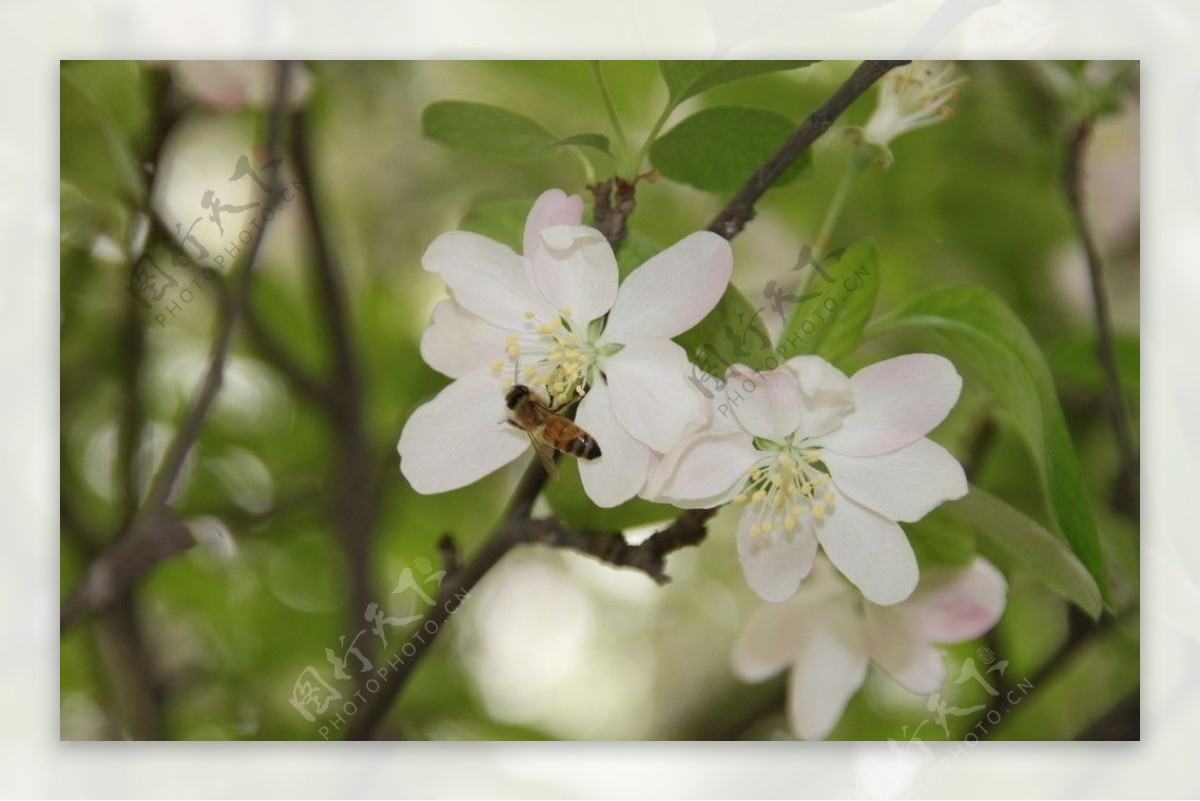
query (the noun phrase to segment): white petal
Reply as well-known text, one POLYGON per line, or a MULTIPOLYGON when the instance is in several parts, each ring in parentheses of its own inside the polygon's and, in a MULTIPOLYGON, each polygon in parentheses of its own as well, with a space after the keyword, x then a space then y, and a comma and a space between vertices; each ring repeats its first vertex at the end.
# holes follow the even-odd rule
POLYGON ((585 226, 554 225, 540 231, 541 245, 533 255, 532 268, 534 282, 548 302, 561 313, 569 309, 571 321, 578 329, 610 310, 617 294, 618 280, 618 267, 611 247, 599 231, 585 226))
POLYGON ((555 225, 578 225, 582 222, 584 205, 582 197, 575 195, 569 196, 560 189, 549 189, 542 193, 535 202, 527 218, 523 236, 524 256, 529 259, 533 258, 540 243, 540 233, 542 229, 555 225))
POLYGON ((761 604, 751 615, 733 647, 732 664, 735 674, 745 682, 760 682, 778 673, 795 661, 811 620, 816 616, 824 613, 823 607, 828 599, 826 595, 810 592, 807 587, 786 602, 761 604))
POLYGON ((914 552, 903 530, 895 523, 843 496, 838 496, 833 510, 817 527, 817 537, 830 561, 871 601, 880 605, 890 605, 904 600, 912 594, 918 579, 918 568, 914 552))
POLYGON ((1007 585, 1003 576, 992 564, 977 556, 967 568, 944 568, 928 571, 913 597, 897 610, 912 620, 915 634, 925 642, 956 643, 978 637, 993 627, 999 620, 1005 608, 1007 585))
POLYGON ((751 503, 744 510, 740 519, 737 537, 738 554, 748 585, 764 600, 772 602, 784 601, 792 596, 812 568, 817 549, 817 541, 813 533, 812 525, 807 517, 797 521, 796 528, 787 533, 784 527, 784 515, 777 509, 771 509, 771 514, 763 516, 763 503, 751 503), (751 527, 761 525, 763 520, 770 520, 772 528, 770 532, 751 535, 751 527))
POLYGON ((949 360, 934 354, 911 354, 891 359, 863 368, 850 379, 854 392, 855 409, 843 421, 842 427, 822 439, 826 447, 847 455, 868 456, 891 452, 911 444, 927 434, 945 418, 959 397, 963 381, 949 360))
POLYGON ((499 378, 486 366, 453 382, 431 400, 416 409, 405 424, 398 445, 401 472, 417 492, 427 494, 447 491, 470 484, 516 458, 529 446, 528 437, 522 432, 505 423, 505 411, 499 378))
POLYGON ((693 327, 715 307, 727 288, 732 272, 732 252, 727 241, 709 232, 699 232, 690 235, 666 250, 652 257, 627 276, 621 286, 602 339, 603 343, 623 342, 640 337, 673 337, 693 327))
POLYGON ((798 429, 800 422, 800 390, 798 381, 790 371, 782 369, 765 372, 757 372, 741 365, 734 365, 727 374, 727 381, 738 382, 740 399, 730 401, 735 415, 743 428, 755 436, 781 443, 798 429))
POLYGON ((802 636, 799 650, 789 680, 788 716, 793 732, 805 739, 825 738, 837 724, 849 700, 863 683, 868 667, 861 614, 852 603, 834 602, 826 605, 812 619, 802 636))
MULTIPOLYGON (((266 106, 274 100, 278 68, 273 61, 176 61, 172 69, 182 89, 207 105, 220 109, 229 109, 244 106, 266 106)), ((311 94, 313 81, 311 72, 305 67, 293 64, 289 78, 289 90, 285 105, 291 110, 300 107, 311 94)))
POLYGON ((530 310, 543 321, 553 317, 556 312, 532 283, 527 262, 504 245, 474 233, 463 231, 455 231, 440 235, 428 248, 421 259, 426 270, 439 273, 451 291, 456 301, 465 309, 502 328, 515 331, 526 330, 530 322, 523 314, 530 310))
POLYGON ((601 359, 600 365, 607 377, 613 408, 617 418, 629 433, 655 451, 665 453, 677 444, 685 433, 703 422, 705 413, 703 397, 688 378, 691 368, 683 348, 667 339, 642 339, 629 342, 614 356, 601 359))
POLYGON ((598 381, 588 392, 579 405, 576 422, 595 439, 603 454, 595 460, 580 460, 579 469, 585 492, 599 507, 613 507, 634 497, 646 482, 651 454, 646 446, 632 437, 617 420, 613 411, 610 390, 603 381, 598 381))
POLYGON ((928 439, 922 438, 898 451, 878 456, 847 456, 828 449, 822 450, 822 459, 829 468, 832 479, 843 494, 891 520, 914 523, 945 501, 963 497, 968 489, 965 474, 960 464, 946 449, 928 439))
POLYGON ((922 695, 932 694, 940 688, 946 676, 946 665, 944 657, 940 650, 916 637, 903 620, 899 620, 889 613, 903 605, 888 607, 869 606, 866 612, 867 624, 867 649, 870 659, 910 692, 922 695))
POLYGON ((799 356, 788 360, 783 367, 796 377, 799 387, 800 422, 797 433, 803 438, 817 437, 836 428, 853 408, 854 404, 853 390, 849 380, 844 374, 825 359, 815 356, 799 356))
POLYGON ((650 477, 647 486, 647 497, 658 497, 686 508, 710 508, 728 501, 746 482, 748 469, 758 461, 762 453, 754 449, 751 438, 743 432, 708 430, 686 440, 663 457, 650 477))
POLYGON ((434 309, 430 324, 423 333, 420 344, 420 352, 424 361, 439 372, 457 379, 497 359, 507 359, 505 340, 507 333, 464 309, 454 301, 449 299, 441 302, 434 309))

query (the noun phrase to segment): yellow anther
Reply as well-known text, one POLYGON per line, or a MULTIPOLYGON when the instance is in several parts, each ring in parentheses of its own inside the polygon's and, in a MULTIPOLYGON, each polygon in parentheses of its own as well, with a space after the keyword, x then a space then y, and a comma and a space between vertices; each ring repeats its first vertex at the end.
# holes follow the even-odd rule
POLYGON ((815 482, 816 486, 822 487, 828 484, 830 480, 829 475, 823 474, 817 478, 815 482))
POLYGON ((802 516, 805 512, 805 508, 800 506, 792 506, 791 509, 791 515, 798 518, 802 516))
POLYGON ((519 346, 515 345, 511 345, 507 348, 507 352, 509 356, 515 357, 520 355, 520 350, 519 346))
POLYGON ((777 487, 781 487, 783 483, 783 477, 776 473, 771 475, 771 483, 777 487))
POLYGON ((753 493, 752 498, 753 501, 760 501, 766 496, 766 492, 762 488, 753 493))
POLYGON ((784 453, 780 453, 777 460, 780 465, 786 467, 790 467, 795 463, 788 454, 784 453))
POLYGON ((568 319, 572 317, 572 313, 569 307, 563 306, 559 311, 560 316, 565 319, 568 319))
POLYGON ((733 499, 733 503, 744 504, 747 500, 747 495, 744 493, 738 493, 733 499))
POLYGON ((827 513, 823 505, 817 504, 812 507, 812 512, 814 517, 818 519, 823 519, 827 513))
POLYGON ((762 531, 766 532, 770 532, 773 528, 773 522, 769 519, 764 521, 761 525, 762 527, 762 531))
POLYGON ((511 389, 514 383, 512 379, 508 378, 502 380, 502 389, 506 390, 511 389))
POLYGON ((836 499, 836 495, 831 491, 824 494, 823 498, 826 503, 833 504, 836 499))
POLYGON ((527 310, 523 312, 524 318, 530 320, 534 319, 536 317, 536 313, 532 310, 527 310))
POLYGON ((492 361, 490 365, 491 369, 498 372, 504 369, 504 363, 501 359, 497 359, 492 361))
POLYGON ((777 507, 783 505, 785 500, 782 494, 776 494, 772 500, 772 505, 777 507))
POLYGON ((753 467, 751 467, 746 470, 747 475, 754 477, 757 471, 757 468, 753 467))
POLYGON ((796 521, 794 517, 789 515, 784 518, 784 525, 785 529, 790 530, 795 529, 796 521))
POLYGON ((812 495, 813 487, 812 483, 806 481, 799 488, 801 493, 805 495, 812 495))
POLYGON ((760 535, 762 528, 757 524, 752 525, 749 532, 751 537, 756 537, 760 535))
POLYGON ((526 377, 531 378, 537 375, 538 370, 536 366, 531 366, 524 369, 523 373, 526 377))
POLYGON ((509 334, 505 339, 505 344, 510 346, 518 344, 518 337, 514 334, 509 334))
POLYGON ((537 333, 545 335, 545 334, 549 334, 554 330, 548 325, 542 325, 537 328, 537 333))
POLYGON ((807 462, 811 464, 815 463, 821 460, 818 452, 814 450, 809 450, 804 453, 804 457, 807 462))

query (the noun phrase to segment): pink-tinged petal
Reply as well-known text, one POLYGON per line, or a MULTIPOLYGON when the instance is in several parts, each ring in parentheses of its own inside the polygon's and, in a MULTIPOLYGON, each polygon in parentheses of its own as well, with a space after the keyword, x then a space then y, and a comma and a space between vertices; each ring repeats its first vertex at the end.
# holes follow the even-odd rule
POLYGON ((430 324, 423 333, 420 344, 420 352, 424 361, 438 371, 453 378, 459 378, 497 359, 507 359, 505 340, 508 333, 465 310, 454 301, 449 299, 440 302, 434 309, 430 324))
POLYGON ((916 522, 943 502, 963 497, 968 489, 965 474, 960 464, 946 449, 928 439, 922 438, 898 451, 878 456, 848 456, 829 449, 822 450, 822 460, 829 468, 831 476, 839 492, 889 519, 904 522, 916 522))
POLYGON ((866 612, 867 626, 867 646, 869 658, 908 691, 921 695, 930 695, 938 690, 945 679, 947 670, 944 657, 940 650, 914 637, 902 621, 887 613, 898 607, 868 607, 866 612))
POLYGON ((872 602, 884 606, 899 603, 911 595, 918 582, 918 568, 914 552, 904 532, 897 524, 843 496, 838 496, 832 510, 817 526, 817 537, 830 561, 872 602))
POLYGON ((645 483, 650 466, 650 451, 646 446, 632 437, 618 421, 613 411, 610 390, 602 380, 594 384, 580 403, 575 422, 595 439, 603 454, 595 460, 580 460, 579 469, 583 486, 589 497, 599 506, 607 508, 618 505, 634 497, 645 483))
POLYGON ((533 284, 526 261, 506 246, 480 235, 464 231, 455 231, 440 235, 428 248, 421 259, 425 269, 440 274, 456 300, 464 309, 499 327, 514 331, 524 331, 531 325, 524 312, 532 310, 539 319, 548 320, 557 313, 533 284))
POLYGON ((583 219, 584 203, 582 197, 575 195, 568 195, 560 189, 550 189, 542 193, 535 202, 527 218, 523 236, 524 256, 529 259, 533 258, 540 244, 540 232, 545 228, 556 225, 580 225, 583 219))
POLYGON ((734 365, 727 373, 726 380, 738 389, 739 400, 730 399, 734 415, 744 429, 755 436, 776 442, 782 442, 796 431, 800 423, 800 390, 798 381, 792 373, 782 369, 765 372, 757 372, 741 365, 734 365))
POLYGON ((515 459, 529 447, 528 437, 522 432, 505 423, 505 410, 500 381, 490 367, 484 366, 450 384, 431 400, 416 409, 405 424, 398 445, 401 472, 416 491, 423 494, 443 492, 468 485, 515 459))
POLYGON ((616 355, 601 359, 600 366, 607 378, 614 412, 624 428, 633 436, 657 452, 665 453, 678 444, 683 435, 704 421, 705 413, 703 397, 688 378, 691 368, 683 348, 667 339, 642 339, 628 342, 616 355))
POLYGON ((776 675, 794 662, 800 652, 803 640, 810 634, 811 621, 823 614, 829 597, 820 593, 809 592, 807 587, 786 602, 762 604, 752 613, 733 647, 732 662, 734 673, 744 681, 756 683, 776 675))
POLYGON ((797 433, 801 438, 812 438, 825 434, 840 425, 844 417, 854 408, 854 396, 850 381, 844 374, 825 359, 815 356, 799 356, 788 360, 782 367, 795 377, 799 385, 798 401, 800 418, 797 433))
POLYGON ((1007 584, 1002 574, 986 560, 977 556, 967 568, 941 568, 929 571, 910 600, 898 609, 909 619, 915 636, 924 642, 955 643, 976 638, 992 628, 1000 619, 1006 604, 1007 584))
POLYGON ((743 432, 727 432, 707 430, 687 439, 663 457, 651 474, 644 495, 651 498, 659 498, 685 508, 711 508, 729 501, 747 482, 747 470, 756 463, 763 454, 754 448, 750 437, 743 432))
POLYGON ((569 310, 570 320, 577 331, 609 310, 617 296, 619 272, 612 248, 600 232, 585 226, 555 225, 540 231, 541 246, 536 250, 532 260, 532 271, 534 282, 547 301, 561 314, 569 310))
POLYGON ((851 456, 872 456, 892 452, 911 444, 927 434, 945 418, 959 397, 963 381, 949 360, 934 354, 911 354, 891 359, 863 368, 850 379, 854 392, 855 409, 843 419, 841 428, 823 437, 822 442, 827 448, 851 456))
POLYGON ((790 532, 785 529, 783 516, 778 509, 773 508, 765 515, 762 503, 750 503, 743 512, 739 524, 737 539, 738 556, 748 585, 763 599, 770 602, 781 602, 793 596, 802 581, 812 569, 817 549, 817 542, 808 517, 802 518, 790 532), (760 526, 768 519, 772 529, 768 532, 751 533, 754 526, 760 526))
POLYGON ((732 252, 727 241, 709 232, 699 232, 690 235, 666 250, 652 257, 628 275, 622 284, 606 325, 601 343, 619 343, 642 337, 671 338, 692 328, 714 308, 726 290, 732 273, 732 252))
MULTIPOLYGON (((247 105, 264 106, 273 100, 278 68, 274 61, 211 61, 180 61, 173 64, 173 72, 182 89, 207 106, 218 109, 232 109, 247 105)), ((312 74, 306 67, 293 65, 289 80, 289 89, 286 104, 289 110, 300 107, 312 93, 312 74)))
POLYGON ((868 667, 861 614, 852 601, 829 602, 811 619, 801 637, 800 647, 789 678, 788 718, 793 731, 804 739, 820 739, 829 735, 841 717, 848 702, 865 680, 868 667))

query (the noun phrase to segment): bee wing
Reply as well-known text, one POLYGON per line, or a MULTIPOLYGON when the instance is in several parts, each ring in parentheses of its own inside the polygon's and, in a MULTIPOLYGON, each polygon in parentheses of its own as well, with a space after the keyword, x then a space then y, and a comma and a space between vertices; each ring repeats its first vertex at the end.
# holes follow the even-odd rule
POLYGON ((534 450, 534 451, 550 479, 556 479, 558 474, 555 460, 555 451, 553 447, 546 442, 536 437, 532 434, 529 434, 529 438, 534 450))

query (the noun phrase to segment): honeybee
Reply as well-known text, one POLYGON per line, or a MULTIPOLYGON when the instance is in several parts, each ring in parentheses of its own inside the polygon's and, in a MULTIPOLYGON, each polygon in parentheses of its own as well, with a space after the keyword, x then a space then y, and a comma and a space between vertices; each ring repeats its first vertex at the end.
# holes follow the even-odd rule
POLYGON ((592 460, 601 456, 601 450, 595 439, 571 420, 551 408, 528 386, 516 384, 507 391, 504 401, 509 411, 507 422, 528 434, 536 455, 551 478, 558 475, 554 459, 555 451, 571 454, 581 459, 592 460))

